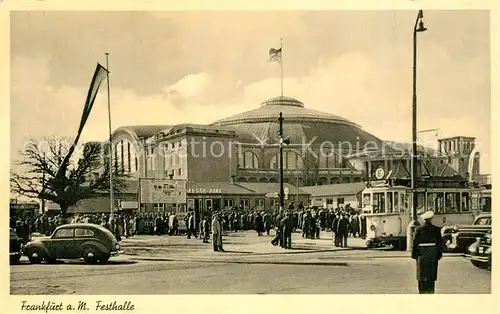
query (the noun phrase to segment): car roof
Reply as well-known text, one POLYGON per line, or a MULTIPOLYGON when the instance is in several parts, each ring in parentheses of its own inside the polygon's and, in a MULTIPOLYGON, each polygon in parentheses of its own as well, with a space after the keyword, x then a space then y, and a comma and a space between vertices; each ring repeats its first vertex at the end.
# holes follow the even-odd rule
POLYGON ((97 229, 104 232, 109 230, 100 225, 89 223, 73 223, 71 224, 66 224, 58 226, 56 229, 76 228, 84 228, 97 229))
POLYGON ((55 231, 60 229, 81 228, 96 229, 110 236, 114 237, 113 233, 109 230, 101 225, 89 223, 74 223, 70 224, 66 224, 58 226, 55 230, 55 231))

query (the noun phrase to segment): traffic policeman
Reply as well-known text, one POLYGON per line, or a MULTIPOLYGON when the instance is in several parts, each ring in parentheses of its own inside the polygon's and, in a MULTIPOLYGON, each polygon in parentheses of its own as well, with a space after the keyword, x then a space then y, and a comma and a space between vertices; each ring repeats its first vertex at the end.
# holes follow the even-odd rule
POLYGON ((438 264, 439 261, 442 257, 442 239, 440 227, 433 225, 431 221, 434 215, 433 211, 428 211, 421 215, 421 217, 424 221, 423 225, 416 228, 414 238, 412 250, 412 258, 416 260, 417 265, 416 272, 417 272, 418 288, 420 294, 433 294, 435 290, 435 281, 437 280, 438 264))

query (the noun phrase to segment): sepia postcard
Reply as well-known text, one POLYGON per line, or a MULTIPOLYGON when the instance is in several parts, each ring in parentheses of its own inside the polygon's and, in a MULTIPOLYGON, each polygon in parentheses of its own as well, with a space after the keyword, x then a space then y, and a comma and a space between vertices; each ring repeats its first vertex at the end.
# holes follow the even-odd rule
POLYGON ((2 313, 192 313, 289 312, 416 312, 491 313, 500 310, 494 296, 498 289, 493 261, 493 213, 498 204, 492 182, 498 168, 497 87, 498 24, 495 1, 382 1, 376 5, 368 1, 254 3, 131 1, 44 1, 0 1, 3 48, 1 52, 5 152, 3 166, 5 207, 9 198, 9 212, 1 216, 5 231, 2 243, 2 313))

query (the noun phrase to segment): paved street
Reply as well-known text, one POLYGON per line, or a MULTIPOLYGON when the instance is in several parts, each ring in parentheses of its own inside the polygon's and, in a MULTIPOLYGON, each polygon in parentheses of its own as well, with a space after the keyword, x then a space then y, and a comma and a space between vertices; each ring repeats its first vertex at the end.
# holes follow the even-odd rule
MULTIPOLYGON (((204 245, 197 239, 188 240, 183 237, 162 237, 140 236, 122 242, 127 254, 114 258, 106 265, 88 265, 81 261, 64 261, 59 264, 30 265, 23 258, 22 265, 11 266, 11 294, 167 294, 208 293, 235 294, 239 293, 262 294, 288 294, 292 293, 311 294, 407 294, 416 292, 415 267, 407 252, 377 251, 363 249, 349 250, 336 250, 332 248, 328 233, 323 235, 324 239, 316 240, 305 240, 295 235, 295 250, 285 250, 271 246, 269 242, 272 237, 258 237, 252 232, 232 234, 225 239, 227 253, 212 252, 209 244, 204 245)), ((448 255, 441 260, 436 293, 491 293, 491 272, 475 268, 461 256, 448 255)), ((352 238, 351 243, 363 243, 352 238)))

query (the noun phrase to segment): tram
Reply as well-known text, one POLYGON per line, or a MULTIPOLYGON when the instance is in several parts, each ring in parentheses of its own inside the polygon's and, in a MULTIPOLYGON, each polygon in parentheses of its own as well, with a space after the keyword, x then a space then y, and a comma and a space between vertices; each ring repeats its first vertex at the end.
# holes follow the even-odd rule
POLYGON ((476 189, 472 192, 472 208, 473 212, 478 214, 480 213, 491 212, 491 186, 483 186, 476 189))
MULTIPOLYGON (((437 178, 429 177, 417 180, 414 191, 410 190, 411 184, 410 179, 392 179, 368 182, 366 187, 362 192, 362 211, 361 215, 366 221, 367 247, 374 247, 392 245, 395 249, 406 250, 407 227, 411 221, 412 203, 413 192, 417 194, 417 214, 419 215, 428 210, 433 210, 435 215, 432 223, 439 227, 458 224, 472 224, 474 217, 472 209, 472 190, 468 185, 468 181, 454 177, 441 177, 437 178)), ((420 224, 424 223, 419 219, 420 224)))

